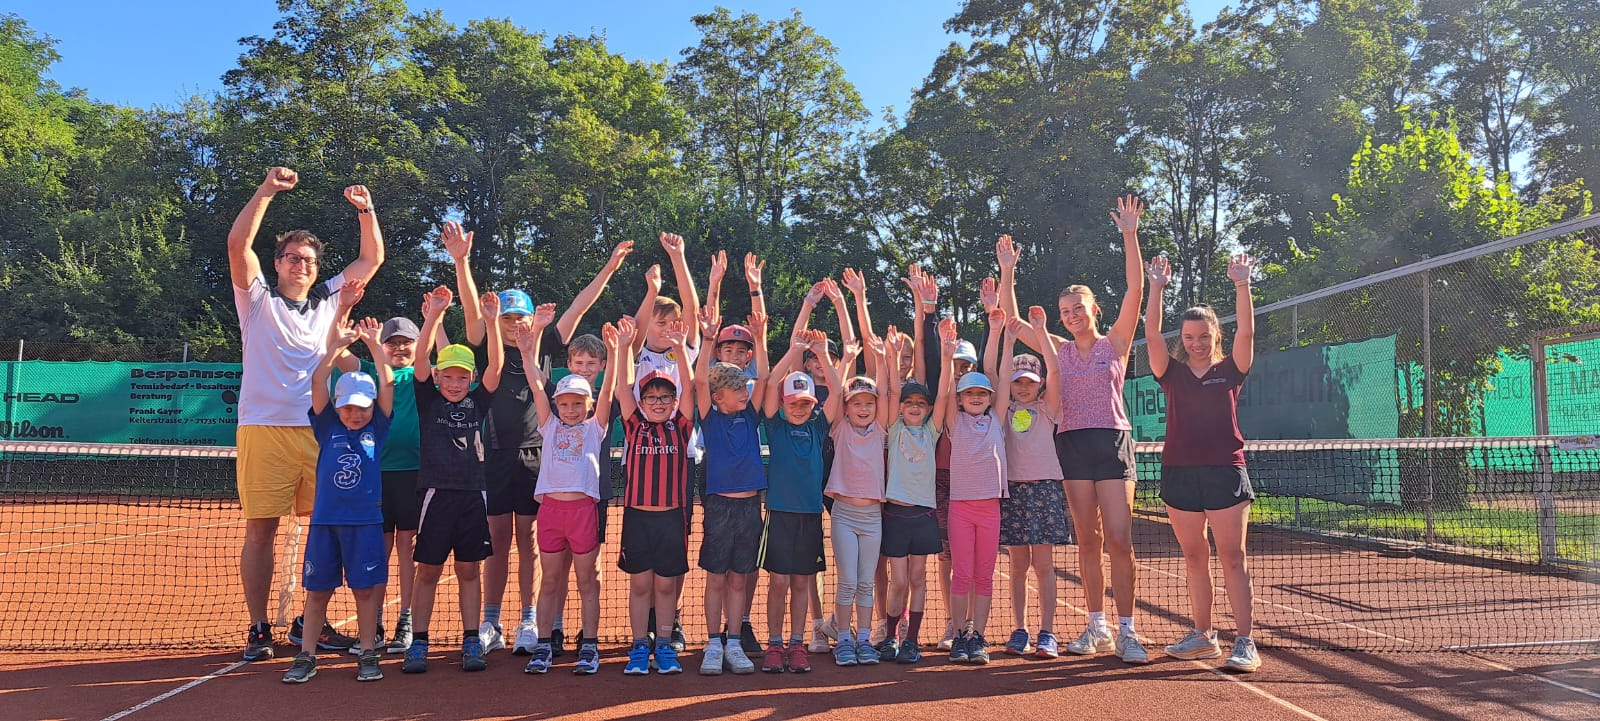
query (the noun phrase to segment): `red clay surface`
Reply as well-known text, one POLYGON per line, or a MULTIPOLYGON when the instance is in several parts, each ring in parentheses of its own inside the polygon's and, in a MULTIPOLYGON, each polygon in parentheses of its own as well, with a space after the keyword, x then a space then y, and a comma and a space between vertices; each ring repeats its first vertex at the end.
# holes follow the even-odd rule
MULTIPOLYGON (((121 718, 223 721, 254 721, 263 717, 460 720, 477 719, 701 719, 879 718, 886 712, 898 718, 1094 718, 1139 720, 1207 716, 1254 719, 1449 720, 1595 719, 1600 705, 1600 659, 1565 657, 1480 658, 1465 654, 1369 654, 1303 651, 1267 652, 1263 670, 1251 676, 1221 676, 1202 664, 1161 658, 1144 667, 1128 666, 1110 656, 1042 661, 999 657, 986 668, 955 667, 936 657, 917 666, 834 667, 829 656, 815 656, 811 675, 694 676, 698 654, 683 657, 690 670, 683 676, 624 677, 620 649, 610 648, 599 676, 571 676, 568 657, 547 676, 525 676, 521 659, 496 651, 485 673, 463 674, 454 652, 434 653, 434 667, 427 675, 402 675, 394 658, 384 660, 385 680, 357 684, 352 659, 324 653, 317 678, 300 687, 280 683, 288 659, 243 666, 121 718), (1508 661, 1521 670, 1505 672, 1489 664, 1508 661), (1540 681, 1537 676, 1567 684, 1578 692, 1540 681)), ((234 663, 237 655, 28 654, 0 657, 0 719, 104 720, 234 663)))

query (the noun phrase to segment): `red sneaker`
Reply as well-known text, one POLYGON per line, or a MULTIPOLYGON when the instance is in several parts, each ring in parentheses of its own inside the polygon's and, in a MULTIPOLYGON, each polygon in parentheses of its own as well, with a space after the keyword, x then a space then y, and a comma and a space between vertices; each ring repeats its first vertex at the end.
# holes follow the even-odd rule
POLYGON ((789 671, 795 673, 807 673, 811 671, 806 648, 802 644, 796 643, 787 648, 787 663, 789 671))
POLYGON ((785 660, 783 647, 776 644, 767 645, 765 652, 761 670, 766 673, 782 673, 785 669, 785 660))

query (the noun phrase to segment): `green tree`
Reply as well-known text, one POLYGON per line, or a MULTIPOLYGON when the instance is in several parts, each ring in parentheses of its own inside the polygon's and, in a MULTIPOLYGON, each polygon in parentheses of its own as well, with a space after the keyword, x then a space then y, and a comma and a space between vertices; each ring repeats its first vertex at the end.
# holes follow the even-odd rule
POLYGON ((1423 0, 1419 12, 1426 31, 1420 47, 1420 65, 1432 72, 1432 85, 1439 99, 1436 107, 1453 111, 1463 128, 1462 139, 1467 148, 1486 160, 1492 177, 1513 177, 1513 158, 1531 147, 1532 121, 1544 96, 1544 79, 1525 29, 1527 24, 1526 0, 1423 0))
MULTIPOLYGON (((1335 342, 1395 333, 1397 362, 1404 373, 1421 373, 1409 385, 1428 387, 1431 407, 1418 398, 1401 398, 1401 436, 1478 436, 1483 399, 1504 352, 1526 352, 1529 335, 1535 330, 1600 319, 1600 258, 1585 240, 1562 237, 1435 268, 1423 277, 1407 277, 1344 294, 1300 313, 1301 342, 1335 342), (1422 313, 1424 285, 1429 296, 1428 325, 1422 313), (1431 357, 1425 357, 1425 339, 1431 340, 1431 357)), ((1464 149, 1452 124, 1402 114, 1399 133, 1383 144, 1369 138, 1354 158, 1345 189, 1334 197, 1335 209, 1317 221, 1311 249, 1287 264, 1280 287, 1285 294, 1301 292, 1535 229, 1594 210, 1589 194, 1572 191, 1525 204, 1505 181, 1494 181, 1464 149)), ((1435 506, 1450 508, 1465 505, 1469 479, 1465 451, 1434 451, 1432 455, 1435 506)), ((1411 471, 1403 474, 1402 495, 1410 504, 1426 497, 1422 455, 1412 454, 1401 459, 1411 471)))
POLYGON ((1600 24, 1600 5, 1586 0, 1525 0, 1525 32, 1533 48, 1533 55, 1548 82, 1546 99, 1536 112, 1534 119, 1537 149, 1533 153, 1534 182, 1538 189, 1548 189, 1579 181, 1592 185, 1600 179, 1600 35, 1594 31, 1600 24))

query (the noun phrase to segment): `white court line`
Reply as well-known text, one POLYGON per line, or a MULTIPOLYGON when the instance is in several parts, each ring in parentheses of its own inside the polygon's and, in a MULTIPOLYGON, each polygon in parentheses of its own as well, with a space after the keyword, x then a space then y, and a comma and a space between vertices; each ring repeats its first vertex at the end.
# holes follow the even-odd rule
POLYGON ((243 520, 233 521, 195 526, 188 526, 131 534, 82 541, 57 544, 6 552, 0 552, 0 557, 16 555, 75 546, 88 545, 148 536, 243 524, 243 520))
POLYGON ((1579 694, 1595 699, 1600 700, 1600 693, 1569 684, 1535 673, 1526 672, 1473 654, 1468 653, 1464 655, 1492 668, 1518 676, 1538 681, 1561 689, 1579 694))
POLYGON ((185 513, 156 515, 114 520, 87 522, 33 529, 0 532, 0 536, 19 535, 87 527, 101 525, 113 525, 141 521, 174 518, 196 515, 198 512, 187 512, 185 513))
MULTIPOLYGON (((1319 620, 1388 639, 1414 645, 1414 641, 1358 625, 1278 603, 1257 598, 1253 598, 1253 603, 1270 606, 1307 616, 1319 620)), ((1161 574, 1183 581, 1185 579, 1181 576, 1139 561, 1139 566, 1156 573, 1161 574)), ((1225 587, 1213 586, 1214 592, 1220 590, 1225 592, 1225 587)))
POLYGON ((104 718, 100 721, 116 721, 194 688, 210 680, 235 670, 249 663, 241 660, 224 667, 207 675, 193 680, 181 686, 161 694, 104 718))
MULTIPOLYGON (((1242 679, 1199 661, 1191 661, 1196 665, 1219 677, 1239 685, 1245 689, 1281 707, 1312 721, 1329 721, 1328 719, 1273 694, 1242 679)), ((1061 598, 1058 591, 1057 605, 1075 611, 1081 615, 1087 616, 1088 611, 1071 605, 1061 598)), ((1006 573, 996 569, 996 573, 1009 581, 1011 577, 1006 573)), ((1036 592, 1037 586, 1031 586, 1036 592)))

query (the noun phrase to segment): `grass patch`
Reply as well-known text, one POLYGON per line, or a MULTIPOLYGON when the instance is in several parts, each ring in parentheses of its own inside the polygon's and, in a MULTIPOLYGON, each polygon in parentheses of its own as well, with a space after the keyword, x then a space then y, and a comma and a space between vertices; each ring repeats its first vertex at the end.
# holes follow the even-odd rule
MULTIPOLYGON (((1298 523, 1296 518, 1294 497, 1262 496, 1256 500, 1252 513, 1253 519, 1265 523, 1337 531, 1375 538, 1419 542, 1425 540, 1426 518, 1422 511, 1382 509, 1306 498, 1299 499, 1298 523)), ((1486 506, 1475 506, 1466 509, 1434 512, 1434 538, 1439 543, 1491 551, 1536 561, 1539 554, 1538 514, 1532 510, 1486 506)), ((1586 563, 1600 563, 1600 514, 1557 513, 1557 550, 1560 557, 1586 563)))

